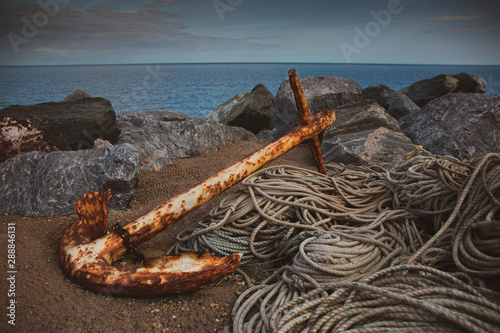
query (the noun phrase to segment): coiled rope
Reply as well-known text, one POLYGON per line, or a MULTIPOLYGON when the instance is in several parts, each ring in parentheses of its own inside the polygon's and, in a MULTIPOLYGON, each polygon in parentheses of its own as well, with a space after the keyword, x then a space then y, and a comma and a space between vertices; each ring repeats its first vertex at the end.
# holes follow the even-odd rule
POLYGON ((169 252, 207 251, 219 255, 226 255, 238 251, 244 253, 243 264, 256 260, 285 259, 289 263, 278 269, 260 285, 249 288, 238 299, 233 309, 233 332, 303 331, 308 332, 333 331, 410 331, 447 331, 451 329, 482 332, 498 330, 498 298, 492 298, 482 278, 500 275, 499 217, 500 175, 500 155, 491 153, 475 163, 466 164, 452 158, 433 155, 420 149, 412 153, 413 157, 400 163, 392 170, 331 164, 327 166, 329 177, 300 168, 286 166, 270 167, 252 175, 243 182, 243 190, 228 196, 203 221, 181 233, 169 252), (471 293, 456 276, 487 291, 471 293), (377 303, 382 294, 387 305, 377 303), (472 300, 467 294, 475 295, 472 300))
MULTIPOLYGON (((242 264, 247 263, 255 259, 282 259, 297 235, 304 230, 330 230, 340 222, 346 227, 350 223, 363 224, 366 217, 375 218, 381 212, 388 209, 387 205, 391 202, 390 193, 381 185, 368 186, 357 179, 352 180, 351 176, 358 177, 356 171, 352 173, 347 169, 338 177, 329 177, 313 171, 289 166, 278 166, 264 169, 255 173, 243 181, 244 190, 228 196, 202 221, 179 234, 177 238, 178 241, 169 252, 207 251, 222 256, 238 251, 243 253, 242 264), (357 220, 351 219, 351 215, 359 216, 357 220)), ((365 173, 376 174, 372 169, 366 168, 365 173)))

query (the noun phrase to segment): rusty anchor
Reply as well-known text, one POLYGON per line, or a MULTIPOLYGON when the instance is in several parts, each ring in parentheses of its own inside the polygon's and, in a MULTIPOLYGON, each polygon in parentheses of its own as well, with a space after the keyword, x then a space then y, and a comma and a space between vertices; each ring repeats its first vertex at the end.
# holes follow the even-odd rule
POLYGON ((120 232, 106 233, 108 212, 107 203, 111 197, 110 190, 101 194, 94 192, 84 194, 74 205, 78 218, 68 227, 61 241, 60 255, 63 268, 71 278, 89 290, 116 295, 140 296, 186 292, 196 290, 207 284, 217 281, 235 271, 243 254, 237 253, 224 257, 217 257, 207 253, 193 253, 144 259, 144 267, 128 268, 117 267, 112 264, 130 249, 130 245, 136 246, 148 240, 175 222, 184 214, 201 205, 305 140, 309 140, 318 170, 326 174, 318 135, 335 121, 335 111, 327 110, 319 113, 315 116, 310 113, 305 97, 294 69, 289 72, 290 81, 299 113, 300 125, 279 139, 265 146, 253 154, 237 162, 196 186, 163 203, 144 215, 124 226, 120 232))

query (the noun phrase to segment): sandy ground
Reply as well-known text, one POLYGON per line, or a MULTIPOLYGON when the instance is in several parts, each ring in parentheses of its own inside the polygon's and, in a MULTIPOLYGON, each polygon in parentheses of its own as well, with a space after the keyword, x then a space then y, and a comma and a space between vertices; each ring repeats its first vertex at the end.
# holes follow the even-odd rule
MULTIPOLYGON (((67 277, 61 267, 59 257, 59 246, 63 233, 75 216, 62 217, 58 216, 37 217, 5 216, 0 214, 0 264, 1 274, 0 287, 1 311, 0 332, 220 332, 230 332, 232 307, 237 297, 246 287, 243 279, 237 274, 195 292, 184 294, 137 298, 129 297, 114 297, 85 290, 67 277), (11 239, 15 240, 16 262, 8 262, 7 246, 11 239), (8 309, 11 300, 16 301, 15 308, 8 309)), ((175 161, 173 165, 160 172, 141 173, 140 184, 128 209, 120 212, 111 212, 108 221, 108 227, 118 222, 123 225, 144 214, 157 205, 195 185, 242 158, 252 153, 268 142, 262 141, 247 141, 233 143, 214 153, 194 158, 175 161)), ((177 234, 191 224, 200 220, 225 196, 226 192, 186 216, 171 227, 138 248, 147 256, 163 255, 174 242, 177 234)), ((302 144, 271 163, 295 165, 314 169, 314 160, 307 144, 302 144)), ((247 269, 253 279, 261 279, 268 267, 247 269)), ((239 190, 237 185, 228 191, 239 190)))

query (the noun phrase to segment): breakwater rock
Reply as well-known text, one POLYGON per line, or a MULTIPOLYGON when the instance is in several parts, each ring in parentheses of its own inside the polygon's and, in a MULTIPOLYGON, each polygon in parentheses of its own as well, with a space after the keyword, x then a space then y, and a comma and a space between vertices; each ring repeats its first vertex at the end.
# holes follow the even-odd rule
POLYGON ((0 164, 0 214, 17 214, 27 216, 58 215, 69 215, 74 214, 73 204, 85 193, 94 191, 103 192, 111 188, 113 195, 109 203, 109 207, 114 210, 125 209, 130 201, 139 179, 139 170, 140 160, 138 150, 131 145, 125 144, 105 148, 74 151, 40 152, 30 152, 11 158, 0 164))
POLYGON ((29 106, 15 105, 0 110, 0 117, 5 116, 11 116, 27 118, 40 129, 44 131, 57 148, 64 151, 86 149, 92 148, 94 140, 98 138, 110 141, 113 145, 116 142, 120 134, 120 130, 116 121, 116 114, 109 100, 102 98, 96 98, 88 97, 78 98, 77 95, 71 94, 66 101, 43 103, 29 106))
MULTIPOLYGON (((300 84, 303 90, 308 103, 309 109, 313 115, 325 110, 333 110, 341 105, 348 104, 352 104, 358 102, 362 96, 362 90, 360 85, 353 80, 331 76, 327 77, 303 77, 299 78, 300 84)), ((293 93, 290 86, 289 80, 287 77, 281 84, 276 96, 272 117, 272 121, 276 131, 280 135, 286 134, 298 124, 298 114, 293 93)))
POLYGON ((364 100, 354 104, 341 106, 336 109, 337 119, 335 123, 324 131, 322 142, 322 150, 325 163, 332 162, 348 164, 366 165, 377 164, 389 168, 401 160, 404 154, 414 149, 415 145, 402 132, 396 119, 391 116, 377 103, 373 100, 364 100))
POLYGON ((255 134, 265 130, 270 130, 273 128, 271 118, 275 98, 267 88, 261 83, 254 87, 250 93, 240 93, 216 108, 206 115, 205 118, 212 119, 222 124, 244 128, 255 134))
POLYGON ((157 150, 164 150, 172 160, 192 157, 218 150, 222 146, 237 140, 246 140, 255 138, 254 134, 244 128, 227 126, 219 123, 212 119, 192 117, 181 113, 165 110, 157 110, 149 112, 128 111, 118 116, 118 123, 122 132, 117 143, 129 143, 133 145, 139 150, 141 159, 149 157, 157 150))
POLYGON ((400 126, 406 135, 426 149, 436 154, 453 156, 463 160, 482 156, 492 152, 500 152, 500 96, 477 94, 449 94, 429 102, 421 109, 399 119, 400 126))

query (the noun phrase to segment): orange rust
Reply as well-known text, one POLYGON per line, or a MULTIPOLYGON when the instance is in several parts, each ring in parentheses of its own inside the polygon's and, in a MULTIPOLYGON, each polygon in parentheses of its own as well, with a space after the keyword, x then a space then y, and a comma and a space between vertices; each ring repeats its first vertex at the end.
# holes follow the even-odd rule
MULTIPOLYGON (((107 203, 111 197, 111 191, 100 194, 94 192, 85 194, 75 205, 75 210, 79 216, 66 231, 61 243, 60 255, 63 266, 69 276, 90 290, 107 292, 118 295, 149 295, 184 292, 195 290, 208 283, 214 282, 231 273, 238 267, 242 254, 238 253, 222 258, 207 254, 187 254, 149 259, 145 261, 145 267, 130 269, 116 267, 111 265, 127 251, 124 242, 115 232, 106 235, 107 203)), ((298 126, 281 138, 271 143, 196 186, 182 193, 123 227, 130 235, 130 239, 136 246, 146 241, 176 221, 184 214, 201 205, 274 159, 280 156, 304 140, 311 140, 315 161, 321 154, 318 135, 335 121, 335 113, 329 110, 323 111, 314 116, 307 116, 307 103, 303 97, 300 108, 306 107, 306 112, 301 116, 305 123, 298 126)))
MULTIPOLYGON (((312 115, 308 106, 304 93, 302 89, 294 68, 288 71, 290 83, 299 115, 299 124, 305 124, 310 123, 317 118, 313 115, 312 115)), ((326 168, 324 162, 323 156, 321 150, 321 146, 318 134, 309 140, 309 144, 312 151, 318 172, 322 173, 326 175, 326 168)))

